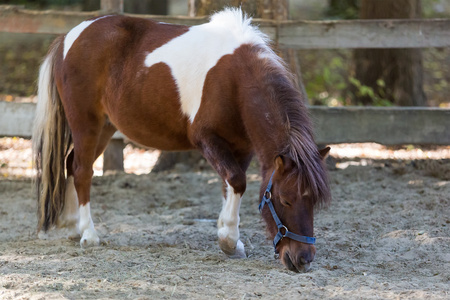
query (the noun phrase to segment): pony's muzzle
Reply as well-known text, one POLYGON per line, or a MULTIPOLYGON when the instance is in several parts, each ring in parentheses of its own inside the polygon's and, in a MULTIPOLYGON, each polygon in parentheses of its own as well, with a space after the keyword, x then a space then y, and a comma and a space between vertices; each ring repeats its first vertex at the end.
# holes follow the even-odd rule
POLYGON ((280 249, 280 258, 283 264, 290 270, 296 272, 308 272, 311 268, 311 262, 314 260, 316 249, 314 245, 303 244, 295 241, 291 241, 287 244, 283 245, 280 249))

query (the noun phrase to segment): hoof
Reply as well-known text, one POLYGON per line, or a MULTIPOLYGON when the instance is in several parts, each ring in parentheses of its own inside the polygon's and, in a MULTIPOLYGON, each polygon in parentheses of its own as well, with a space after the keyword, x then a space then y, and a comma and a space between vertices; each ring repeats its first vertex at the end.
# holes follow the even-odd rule
POLYGON ((83 248, 98 246, 100 242, 99 238, 95 230, 90 229, 86 229, 88 230, 85 230, 82 237, 80 241, 80 246, 83 248))
POLYGON ((221 249, 225 254, 231 258, 245 258, 247 257, 245 251, 245 249, 243 244, 239 239, 236 244, 235 242, 228 238, 223 238, 225 239, 219 239, 219 245, 221 249))

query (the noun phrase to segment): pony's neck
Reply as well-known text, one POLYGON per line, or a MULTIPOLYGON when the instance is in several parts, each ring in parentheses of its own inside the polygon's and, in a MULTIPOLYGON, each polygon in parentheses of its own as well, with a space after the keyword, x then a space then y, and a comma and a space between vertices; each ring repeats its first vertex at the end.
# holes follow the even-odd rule
POLYGON ((331 200, 326 171, 313 137, 312 125, 301 94, 295 87, 286 70, 275 63, 262 64, 256 60, 247 62, 247 70, 243 69, 239 93, 240 103, 244 125, 262 169, 263 182, 267 182, 274 168, 276 156, 281 155, 287 157, 298 167, 291 171, 301 173, 301 186, 309 188, 311 203, 327 203, 331 200))
POLYGON ((263 170, 269 171, 273 169, 274 161, 277 155, 289 154, 291 148, 300 145, 302 148, 304 143, 301 141, 296 145, 291 145, 299 138, 307 140, 307 144, 314 144, 312 137, 310 122, 301 95, 295 88, 291 79, 280 71, 272 73, 266 73, 260 72, 259 77, 254 77, 255 81, 251 84, 252 88, 244 88, 243 107, 244 114, 243 118, 246 126, 247 132, 254 147, 255 153, 260 163, 263 170))

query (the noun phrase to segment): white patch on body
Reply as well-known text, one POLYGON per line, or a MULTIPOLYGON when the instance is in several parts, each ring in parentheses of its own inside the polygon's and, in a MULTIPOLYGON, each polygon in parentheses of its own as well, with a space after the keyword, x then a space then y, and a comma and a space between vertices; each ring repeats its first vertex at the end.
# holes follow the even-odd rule
POLYGON ((223 203, 223 207, 218 220, 218 229, 219 244, 222 250, 228 255, 234 258, 241 258, 246 257, 245 251, 243 243, 239 239, 239 224, 240 220, 239 213, 241 202, 241 194, 236 193, 231 185, 226 180, 227 188, 227 199, 223 203))
POLYGON ((109 15, 107 16, 103 16, 93 20, 84 21, 69 31, 65 37, 64 42, 63 58, 65 59, 66 56, 71 47, 76 40, 84 30, 94 22, 104 18, 109 17, 109 15))
POLYGON ((99 238, 95 230, 90 211, 90 202, 85 205, 81 205, 79 208, 80 217, 79 224, 79 231, 81 235, 80 245, 84 248, 84 247, 95 246, 99 245, 99 238))
POLYGON ((172 75, 176 83, 180 97, 182 112, 188 116, 191 123, 193 122, 201 103, 202 93, 205 79, 208 71, 216 65, 220 58, 228 54, 232 54, 239 47, 244 44, 253 44, 269 49, 267 45, 267 37, 256 28, 250 24, 251 19, 243 15, 241 9, 232 9, 230 8, 216 14, 211 17, 211 22, 196 26, 190 27, 189 31, 175 38, 147 55, 144 62, 146 67, 150 67, 158 63, 164 63, 170 67, 172 75))

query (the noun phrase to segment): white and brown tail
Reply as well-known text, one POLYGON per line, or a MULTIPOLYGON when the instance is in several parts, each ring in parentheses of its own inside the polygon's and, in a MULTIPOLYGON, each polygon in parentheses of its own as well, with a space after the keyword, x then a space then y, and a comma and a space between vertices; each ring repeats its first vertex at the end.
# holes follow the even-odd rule
POLYGON ((50 48, 49 52, 40 68, 38 83, 38 100, 35 119, 33 129, 32 142, 34 162, 37 170, 37 176, 36 183, 37 187, 38 209, 39 220, 38 225, 38 232, 43 228, 45 232, 54 225, 57 225, 58 218, 64 208, 65 200, 65 159, 71 143, 71 135, 54 78, 55 58, 61 39, 57 39, 50 48))

